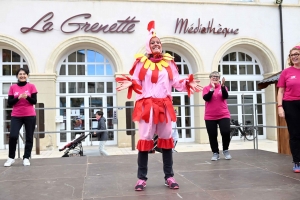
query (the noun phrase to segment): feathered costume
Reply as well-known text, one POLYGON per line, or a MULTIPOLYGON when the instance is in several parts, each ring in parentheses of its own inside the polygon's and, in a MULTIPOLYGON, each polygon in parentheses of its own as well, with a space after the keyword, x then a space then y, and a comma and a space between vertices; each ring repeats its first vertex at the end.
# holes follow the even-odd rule
MULTIPOLYGON (((142 191, 146 186, 148 166, 148 151, 152 149, 154 145, 153 138, 155 132, 158 136, 157 147, 162 149, 163 168, 165 176, 165 184, 172 189, 178 189, 179 187, 174 178, 173 167, 173 162, 172 149, 174 146, 172 135, 172 121, 176 123, 176 115, 172 103, 172 87, 179 91, 187 91, 189 96, 192 92, 192 91, 189 85, 194 80, 192 75, 185 79, 180 79, 177 67, 171 55, 169 54, 159 54, 151 52, 150 43, 152 38, 156 37, 153 20, 148 25, 149 35, 146 44, 147 56, 140 54, 135 55, 136 60, 133 65, 130 71, 131 78, 123 75, 123 77, 116 78, 116 82, 127 81, 131 81, 132 85, 128 89, 127 97, 131 98, 133 89, 137 93, 136 97, 136 101, 133 113, 133 121, 139 121, 139 135, 140 137, 137 145, 138 153, 138 170, 137 174, 138 180, 134 190, 138 191, 142 191)), ((152 41, 155 42, 161 47, 160 41, 152 41)), ((153 47, 158 48, 154 43, 153 47)))
POLYGON ((140 138, 137 145, 137 149, 140 151, 150 151, 153 147, 153 135, 156 133, 159 137, 157 145, 160 148, 169 149, 173 148, 172 130, 171 121, 176 122, 176 115, 173 109, 171 91, 172 93, 172 87, 179 91, 188 91, 188 95, 190 96, 190 91, 189 82, 193 81, 193 75, 191 75, 186 79, 180 79, 177 67, 171 55, 167 53, 153 56, 150 46, 150 41, 153 37, 157 37, 154 28, 154 21, 151 21, 148 26, 149 35, 146 44, 146 49, 148 57, 143 54, 139 54, 135 55, 136 60, 133 65, 130 71, 131 79, 125 76, 121 78, 116 78, 117 81, 127 80, 132 81, 132 86, 129 88, 127 97, 131 98, 133 89, 137 93, 135 107, 133 113, 133 121, 139 121, 139 132, 140 138))

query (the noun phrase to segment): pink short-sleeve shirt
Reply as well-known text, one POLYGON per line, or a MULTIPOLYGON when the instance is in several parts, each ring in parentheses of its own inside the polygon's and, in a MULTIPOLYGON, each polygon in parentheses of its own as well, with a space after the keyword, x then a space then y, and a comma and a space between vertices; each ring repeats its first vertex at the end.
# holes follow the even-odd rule
POLYGON ((285 88, 284 94, 283 96, 283 100, 287 101, 300 100, 300 69, 296 69, 296 68, 291 66, 291 67, 285 69, 281 72, 277 85, 277 87, 285 88))
MULTIPOLYGON (((36 116, 36 113, 34 107, 31 103, 28 102, 28 100, 22 98, 13 106, 13 110, 12 111, 11 116, 17 117, 32 116, 36 116)), ((26 93, 30 98, 32 93, 37 93, 37 89, 36 89, 35 85, 31 84, 32 83, 28 83, 24 86, 19 86, 16 84, 11 85, 8 95, 12 95, 15 97, 13 98, 18 98, 19 95, 23 93, 26 93)))

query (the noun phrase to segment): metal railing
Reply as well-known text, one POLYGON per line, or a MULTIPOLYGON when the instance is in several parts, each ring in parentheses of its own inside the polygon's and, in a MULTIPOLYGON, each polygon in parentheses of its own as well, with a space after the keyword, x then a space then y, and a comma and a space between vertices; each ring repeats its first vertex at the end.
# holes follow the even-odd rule
MULTIPOLYGON (((252 106, 252 113, 249 114, 253 116, 253 123, 250 125, 245 125, 244 123, 239 126, 244 127, 253 127, 255 131, 255 140, 253 140, 253 147, 254 149, 258 149, 258 144, 259 128, 288 128, 285 126, 272 126, 258 125, 257 122, 257 114, 258 106, 261 105, 263 106, 273 104, 278 104, 275 102, 271 102, 267 103, 260 103, 254 104, 250 103, 236 104, 228 104, 228 108, 233 106, 237 107, 241 106, 243 111, 248 106, 252 106)), ((108 107, 58 107, 40 108, 36 108, 37 112, 39 110, 44 110, 45 114, 50 110, 62 110, 83 109, 88 110, 89 114, 91 109, 108 110, 112 109, 113 110, 121 110, 131 108, 133 108, 133 106, 110 106, 108 107)), ((73 133, 80 133, 93 132, 96 130, 94 129, 85 129, 81 130, 59 130, 61 131, 56 130, 40 131, 35 131, 36 136, 37 135, 42 134, 49 134, 68 133, 72 132, 73 133)), ((111 128, 110 128, 106 130, 108 131, 117 132, 138 131, 138 129, 136 128, 129 128, 123 129, 115 128, 117 129, 111 128)), ((206 127, 205 126, 201 127, 189 126, 191 127, 177 127, 172 129, 176 129, 181 130, 189 129, 191 130, 206 129, 206 127)), ((195 109, 197 107, 203 107, 206 105, 175 105, 173 106, 180 107, 187 107, 195 109)), ((4 111, 5 112, 9 110, 13 110, 10 108, 5 108, 4 111)), ((89 116, 87 120, 91 121, 94 119, 89 116)), ((247 121, 246 120, 244 114, 243 116, 243 122, 247 121)), ((8 130, 3 134, 9 134, 8 130)), ((102 132, 98 130, 97 130, 97 132, 102 132)), ((18 147, 18 153, 19 151, 19 145, 18 147)), ((109 118, 111 119, 111 115, 109 118)), ((9 120, 4 120, 7 121, 9 120)))

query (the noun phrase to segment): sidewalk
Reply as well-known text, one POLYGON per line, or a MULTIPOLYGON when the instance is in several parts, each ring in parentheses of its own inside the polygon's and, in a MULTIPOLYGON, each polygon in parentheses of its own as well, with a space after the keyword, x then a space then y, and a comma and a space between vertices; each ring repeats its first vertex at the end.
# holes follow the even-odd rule
MULTIPOLYGON (((83 147, 85 156, 79 157, 60 158, 63 154, 57 150, 49 151, 42 151, 40 156, 33 153, 30 167, 23 167, 21 159, 17 159, 12 167, 0 167, 0 177, 1 185, 0 190, 1 200, 56 200, 60 199, 69 200, 134 200, 145 199, 149 200, 164 199, 176 199, 193 200, 198 199, 213 200, 299 200, 300 175, 292 171, 291 156, 275 153, 277 149, 277 141, 259 140, 259 150, 253 150, 253 142, 243 141, 233 141, 230 145, 232 160, 225 160, 222 155, 219 161, 210 161, 211 154, 209 144, 179 143, 176 149, 180 152, 173 154, 176 181, 180 184, 180 190, 171 190, 164 185, 164 174, 162 168, 162 154, 158 153, 149 155, 149 177, 145 191, 141 192, 134 191, 134 187, 137 180, 136 175, 136 155, 127 155, 138 153, 130 148, 119 148, 115 146, 107 146, 106 150, 113 156, 99 156, 98 146, 83 147)), ((7 150, 0 150, 0 157, 6 159, 7 150)))
MULTIPOLYGON (((187 143, 177 143, 176 149, 178 153, 183 152, 188 152, 207 151, 211 151, 209 144, 187 143)), ((132 147, 123 148, 119 148, 116 146, 106 146, 105 148, 109 155, 122 155, 137 154, 138 150, 132 150, 132 147)), ((57 149, 45 151, 40 151, 40 155, 36 155, 35 148, 33 146, 32 158, 55 158, 63 156, 63 152, 61 152, 57 149)), ((272 152, 278 152, 277 145, 277 141, 267 140, 258 140, 258 149, 267 151, 272 152)), ((230 146, 229 145, 230 150, 236 150, 253 149, 253 141, 242 141, 237 140, 235 141, 231 141, 230 146)), ((84 155, 91 156, 99 156, 98 149, 98 145, 93 146, 83 146, 84 155)), ((7 159, 8 149, 6 150, 0 150, 0 159, 7 159)), ((20 151, 20 156, 22 159, 23 153, 23 148, 20 151)), ((220 150, 222 150, 222 143, 219 143, 220 150)), ((16 152, 16 158, 18 158, 18 152, 16 152)))

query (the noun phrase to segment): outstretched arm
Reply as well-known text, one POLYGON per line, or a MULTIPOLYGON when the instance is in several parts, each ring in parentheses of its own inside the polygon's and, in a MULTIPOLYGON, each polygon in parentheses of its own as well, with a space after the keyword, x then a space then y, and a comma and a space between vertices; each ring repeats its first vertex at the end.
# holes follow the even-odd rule
POLYGON ((193 74, 190 74, 188 78, 182 79, 180 79, 180 78, 176 64, 175 65, 174 61, 170 61, 172 62, 169 62, 169 67, 171 68, 173 76, 173 80, 172 87, 179 91, 187 91, 189 96, 195 92, 199 92, 203 90, 203 87, 199 85, 200 81, 201 80, 195 80, 193 74))
POLYGON ((118 90, 116 91, 120 91, 128 88, 132 85, 132 82, 127 80, 123 80, 125 81, 119 81, 117 82, 121 84, 116 88, 118 90))
POLYGON ((200 80, 195 80, 193 74, 190 74, 188 78, 180 80, 179 82, 181 83, 185 82, 186 86, 186 89, 188 93, 189 98, 190 96, 190 95, 194 93, 195 92, 199 92, 203 90, 203 87, 199 85, 200 80))
POLYGON ((200 92, 204 89, 202 88, 204 87, 200 86, 199 82, 200 84, 200 80, 195 80, 195 79, 191 82, 189 82, 189 85, 192 90, 196 92, 200 92))
POLYGON ((132 91, 133 89, 136 93, 140 94, 142 93, 142 89, 141 85, 139 85, 136 81, 131 79, 130 77, 123 75, 123 77, 117 77, 116 80, 119 84, 120 82, 120 86, 116 87, 117 91, 120 91, 128 88, 128 91, 127 98, 130 99, 132 95, 132 91))

